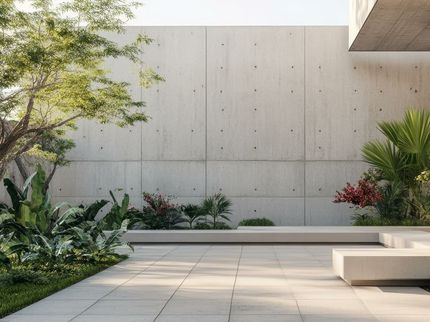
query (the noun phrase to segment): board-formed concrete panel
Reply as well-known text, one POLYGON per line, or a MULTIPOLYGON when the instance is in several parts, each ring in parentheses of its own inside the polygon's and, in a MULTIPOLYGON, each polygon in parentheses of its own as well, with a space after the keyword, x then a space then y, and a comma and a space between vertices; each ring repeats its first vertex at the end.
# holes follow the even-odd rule
POLYGON ((75 141, 80 143, 75 146, 68 155, 69 160, 76 161, 88 160, 111 161, 137 161, 141 160, 141 127, 147 124, 137 124, 131 127, 119 128, 112 124, 99 124, 94 121, 82 120, 77 123, 78 131, 70 131, 69 137, 75 141))
POLYGON ((129 161, 127 162, 111 162, 89 161, 87 162, 73 162, 68 166, 59 168, 51 183, 51 194, 56 197, 104 197, 109 196, 109 190, 120 190, 127 193, 132 196, 141 196, 141 182, 140 177, 141 171, 140 162, 129 161))
POLYGON ((154 40, 152 44, 147 47, 144 54, 145 63, 159 73, 166 80, 143 92, 143 100, 148 104, 146 109, 151 117, 150 122, 142 128, 142 160, 205 160, 205 117, 206 83, 205 64, 206 59, 205 32, 205 27, 143 27, 144 33, 154 40))
POLYGON ((303 93, 304 61, 303 57, 304 41, 303 27, 207 27, 207 48, 208 126, 208 160, 301 160, 303 156, 303 110, 304 100, 303 93))
POLYGON ((146 67, 151 67, 165 77, 166 81, 147 90, 138 88, 134 67, 121 61, 109 62, 114 78, 132 82, 132 95, 147 102, 145 109, 152 118, 148 123, 125 129, 99 125, 86 121, 80 122, 80 129, 72 134, 78 145, 70 155, 72 166, 60 170, 53 187, 54 197, 100 198, 108 196, 108 190, 120 187, 133 187, 132 197, 138 199, 142 191, 157 192, 178 196, 178 202, 199 201, 207 195, 222 192, 232 199, 235 211, 233 219, 268 216, 277 224, 306 225, 350 225, 352 210, 347 206, 332 203, 335 192, 343 187, 347 181, 355 182, 368 165, 361 162, 361 147, 365 142, 381 136, 375 126, 378 121, 402 118, 405 110, 411 107, 428 107, 430 96, 426 86, 430 80, 430 56, 424 53, 348 53, 348 29, 343 27, 138 27, 127 31, 126 35, 111 38, 124 44, 133 39, 141 30, 154 39, 142 55, 146 67), (125 173, 119 164, 135 164, 125 173), (101 174, 108 174, 102 181, 101 174))
POLYGON ((304 171, 303 162, 262 161, 208 161, 207 168, 207 181, 209 194, 220 192, 232 197, 294 197, 303 196, 304 192, 303 187, 303 175, 304 171))
POLYGON ((311 161, 306 163, 306 197, 330 197, 334 196, 335 192, 342 189, 346 184, 348 182, 353 183, 357 182, 360 177, 369 167, 369 165, 363 162, 357 161, 311 161))
POLYGON ((304 203, 303 198, 237 198, 232 198, 233 206, 233 214, 231 217, 232 223, 235 227, 242 219, 253 218, 259 218, 263 217, 272 220, 276 226, 299 226, 304 225, 304 203))
MULTIPOLYGON (((140 160, 141 154, 141 131, 142 123, 137 123, 131 127, 121 128, 111 124, 104 125, 94 121, 82 120, 77 123, 79 131, 70 131, 69 135, 74 141, 79 143, 69 154, 68 158, 71 160, 127 161, 134 160, 140 160)), ((139 85, 139 72, 140 68, 139 64, 134 63, 125 58, 110 58, 105 62, 104 67, 109 72, 108 76, 117 81, 129 83, 129 91, 134 101, 142 101, 141 88, 139 85)), ((120 34, 112 33, 106 33, 103 35, 122 46, 133 43, 142 31, 142 27, 127 27, 125 32, 120 34)))
POLYGON ((360 148, 370 139, 379 136, 376 129, 377 121, 382 120, 401 118, 405 110, 412 107, 419 108, 427 108, 430 96, 422 87, 425 86, 423 80, 429 78, 430 57, 423 53, 413 53, 406 55, 399 53, 352 53, 347 51, 347 40, 348 36, 346 27, 306 27, 306 160, 361 160, 360 148))
POLYGON ((430 2, 425 0, 351 0, 350 13, 350 50, 355 51, 430 51, 430 46, 429 36, 430 34, 430 2), (361 21, 361 25, 356 23, 361 21))
POLYGON ((314 226, 346 226, 351 225, 354 212, 355 211, 345 204, 337 204, 333 203, 333 197, 307 197, 306 202, 305 225, 314 226))
POLYGON ((204 162, 198 161, 165 161, 161 162, 153 161, 142 161, 142 188, 143 192, 156 193, 161 193, 178 197, 199 197, 205 195, 205 166, 204 162))

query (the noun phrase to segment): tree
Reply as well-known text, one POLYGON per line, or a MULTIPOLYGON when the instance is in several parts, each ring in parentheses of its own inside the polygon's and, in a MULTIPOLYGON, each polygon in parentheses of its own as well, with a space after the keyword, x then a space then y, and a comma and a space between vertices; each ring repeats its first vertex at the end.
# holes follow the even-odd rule
MULTIPOLYGON (((129 84, 125 82, 113 81, 108 75, 109 71, 103 68, 103 62, 108 58, 124 57, 142 67, 142 46, 151 42, 149 38, 140 34, 134 42, 121 46, 101 35, 104 32, 122 33, 124 23, 133 17, 132 9, 140 4, 131 0, 71 0, 56 4, 49 0, 32 0, 32 11, 25 11, 18 8, 17 0, 1 0, 0 5, 0 178, 3 177, 9 163, 31 150, 43 148, 43 138, 57 130, 62 131, 68 127, 74 127, 74 123, 78 118, 92 119, 102 123, 113 123, 121 127, 147 121, 147 116, 142 110, 145 103, 133 100, 128 90, 129 84)), ((147 87, 163 79, 151 69, 141 69, 139 73, 141 86, 147 87)))

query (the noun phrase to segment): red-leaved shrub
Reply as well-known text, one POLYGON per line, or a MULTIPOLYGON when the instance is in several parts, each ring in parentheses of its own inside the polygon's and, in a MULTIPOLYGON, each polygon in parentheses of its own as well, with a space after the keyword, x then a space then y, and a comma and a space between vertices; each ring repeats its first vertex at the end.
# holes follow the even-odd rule
POLYGON ((353 205, 359 208, 364 208, 368 206, 375 206, 377 202, 382 200, 382 194, 378 191, 377 184, 370 180, 364 179, 360 179, 356 185, 351 185, 349 182, 341 191, 337 191, 335 198, 333 202, 336 203, 348 203, 353 205))

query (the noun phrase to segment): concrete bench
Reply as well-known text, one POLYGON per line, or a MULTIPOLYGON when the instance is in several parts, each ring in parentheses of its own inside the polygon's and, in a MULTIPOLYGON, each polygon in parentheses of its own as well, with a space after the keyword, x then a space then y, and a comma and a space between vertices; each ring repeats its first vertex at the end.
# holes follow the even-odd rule
POLYGON ((425 231, 414 230, 379 232, 379 242, 389 248, 381 249, 333 249, 333 266, 336 274, 352 285, 391 285, 395 284, 402 285, 420 285, 427 284, 430 279, 430 233, 425 231))
POLYGON ((379 249, 369 249, 362 248, 358 249, 333 249, 333 266, 335 273, 351 285, 429 285, 430 279, 430 249, 423 248, 419 249, 406 248, 400 249, 387 248, 379 249))
POLYGON ((430 233, 422 231, 417 231, 407 230, 409 231, 397 232, 383 232, 379 233, 379 242, 385 246, 391 248, 430 248, 430 233))

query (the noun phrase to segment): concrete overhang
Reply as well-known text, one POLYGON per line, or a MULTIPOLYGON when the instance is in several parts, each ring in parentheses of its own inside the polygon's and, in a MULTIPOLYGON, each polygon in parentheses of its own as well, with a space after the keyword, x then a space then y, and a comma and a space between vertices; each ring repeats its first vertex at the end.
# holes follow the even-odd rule
POLYGON ((350 51, 430 51, 430 0, 350 0, 349 48, 350 51))

